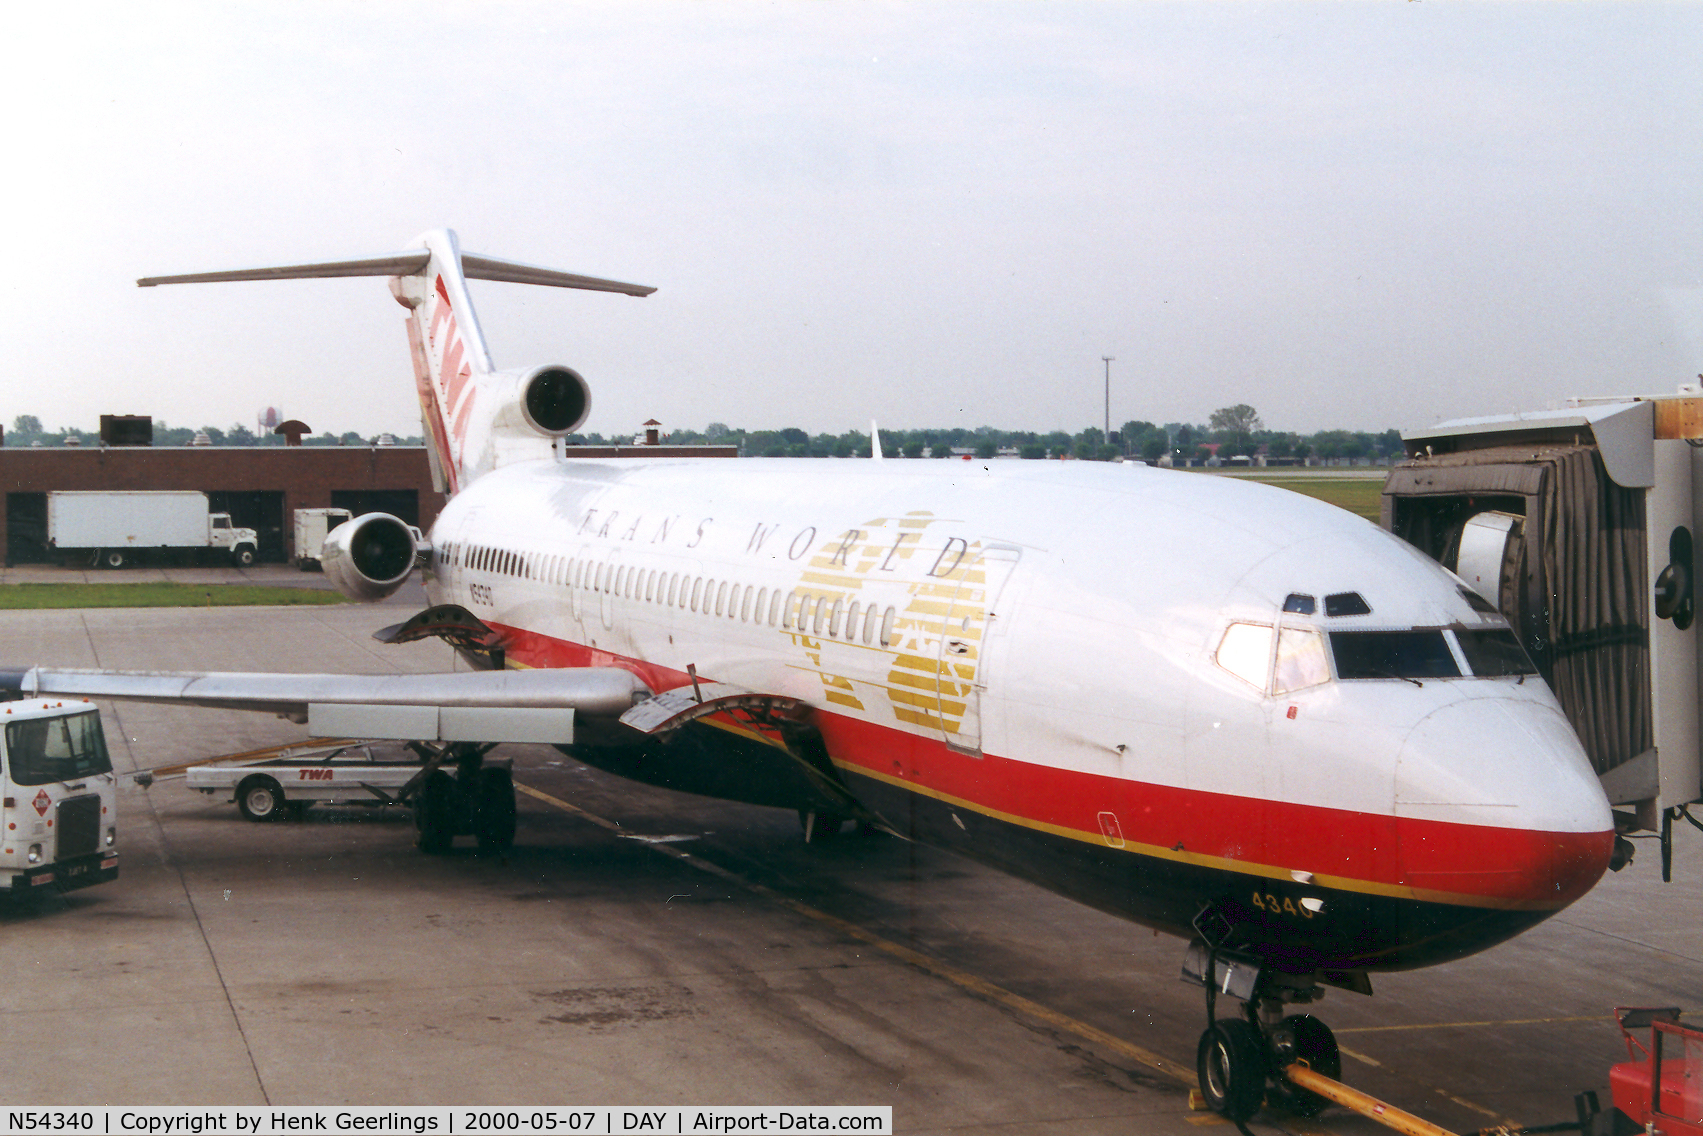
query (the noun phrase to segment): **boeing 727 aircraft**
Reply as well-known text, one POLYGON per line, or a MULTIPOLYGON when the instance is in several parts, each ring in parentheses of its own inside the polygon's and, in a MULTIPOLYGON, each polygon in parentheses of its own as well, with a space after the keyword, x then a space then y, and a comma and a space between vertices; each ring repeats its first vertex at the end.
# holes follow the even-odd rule
MULTIPOLYGON (((474 315, 467 278, 644 294, 652 290, 461 253, 453 232, 433 231, 406 252, 368 260, 140 280, 141 285, 348 275, 384 275, 403 309, 429 447, 448 502, 422 546, 400 518, 368 513, 335 530, 322 556, 327 573, 351 597, 387 597, 422 563, 431 607, 386 637, 442 636, 486 669, 438 675, 135 674, 36 668, 0 676, 11 690, 239 707, 292 715, 320 734, 408 738, 430 758, 413 800, 422 848, 441 851, 460 832, 499 847, 514 837, 513 789, 506 766, 484 756, 494 742, 542 742, 626 776, 712 796, 799 810, 809 830, 856 820, 969 856, 1191 944, 1184 969, 1207 990, 1208 1024, 1197 1053, 1203 1091, 1216 1109, 1240 1121, 1258 1109, 1272 1072, 1297 1054, 1334 1076, 1337 1044, 1317 1018, 1285 1010, 1314 1001, 1323 983, 1370 993, 1369 973, 1437 964, 1491 947, 1583 896, 1607 867, 1615 840, 1608 802, 1561 710, 1496 609, 1414 548, 1340 509, 1271 487, 1194 474, 1084 462, 579 458, 566 442, 590 409, 586 380, 565 365, 496 371, 474 315), (1240 1013, 1215 1020, 1216 995, 1241 999, 1240 1013)), ((1324 1102, 1287 1089, 1303 1112, 1324 1102)))

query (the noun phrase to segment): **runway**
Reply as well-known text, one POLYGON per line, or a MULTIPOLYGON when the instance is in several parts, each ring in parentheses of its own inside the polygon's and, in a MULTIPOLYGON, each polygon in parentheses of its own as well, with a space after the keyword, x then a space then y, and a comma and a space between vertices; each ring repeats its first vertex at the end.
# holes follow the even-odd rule
MULTIPOLYGON (((510 747, 521 789, 518 843, 507 857, 418 855, 407 813, 316 807, 302 823, 247 824, 230 803, 189 793, 178 779, 126 790, 121 803, 122 877, 115 884, 0 910, 0 1023, 12 1044, 0 1073, 6 1104, 890 1104, 901 1131, 996 1130, 1014 1133, 1182 1133, 1221 1122, 1187 1110, 1203 999, 1177 977, 1184 946, 951 856, 875 834, 804 846, 795 816, 624 783, 541 747, 510 747)), ((1703 1015, 1703 838, 1684 829, 1675 854, 1676 883, 1661 884, 1655 846, 1579 903, 1515 942, 1454 965, 1376 978, 1373 999, 1334 991, 1315 1011, 1338 1032, 1348 1082, 1456 1131, 1570 1120, 1577 1090, 1606 1087, 1608 1067, 1625 1055, 1609 1011, 1617 1005, 1680 1005, 1703 1015)), ((449 651, 434 644, 387 648, 369 635, 409 611, 407 600, 369 607, 0 612, 1 665, 369 672, 448 669, 449 651)), ((116 768, 130 772, 302 739, 302 728, 260 715, 114 704, 103 709, 116 768)), ((1262 1111, 1253 1131, 1375 1133, 1371 1123, 1333 1109, 1312 1123, 1262 1111)))

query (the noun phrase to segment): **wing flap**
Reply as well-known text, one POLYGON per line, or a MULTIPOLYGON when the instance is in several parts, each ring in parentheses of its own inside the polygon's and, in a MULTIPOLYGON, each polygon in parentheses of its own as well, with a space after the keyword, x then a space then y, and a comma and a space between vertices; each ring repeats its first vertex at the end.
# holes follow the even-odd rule
POLYGON ((307 716, 309 731, 316 736, 447 742, 573 744, 575 711, 572 707, 481 707, 345 703, 337 704, 309 703, 307 716))

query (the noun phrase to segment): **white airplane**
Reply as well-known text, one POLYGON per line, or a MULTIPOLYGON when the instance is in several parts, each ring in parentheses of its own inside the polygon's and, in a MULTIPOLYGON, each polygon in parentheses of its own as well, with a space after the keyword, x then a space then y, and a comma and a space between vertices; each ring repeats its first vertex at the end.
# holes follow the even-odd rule
MULTIPOLYGON (((422 848, 442 851, 459 832, 496 847, 513 840, 514 796, 507 767, 483 757, 493 742, 545 742, 630 779, 800 811, 808 836, 854 819, 958 852, 1191 943, 1184 971, 1207 989, 1208 1024, 1197 1053, 1203 1091, 1216 1109, 1239 1121, 1258 1109, 1272 1071, 1296 1055, 1337 1076, 1336 1041, 1314 1016, 1285 1013, 1335 985, 1370 993, 1369 973, 1434 965, 1484 949, 1535 925, 1587 892, 1608 865, 1616 838, 1606 798, 1562 712, 1495 608, 1412 547, 1340 509, 1274 488, 1224 478, 1087 462, 579 458, 561 441, 586 419, 590 390, 567 366, 496 371, 474 317, 467 277, 647 295, 652 290, 460 253, 453 232, 436 231, 405 253, 362 261, 148 279, 147 284, 368 274, 386 276, 405 316, 430 451, 449 500, 422 546, 400 518, 370 513, 340 526, 325 543, 324 569, 346 594, 371 601, 393 593, 422 561, 431 608, 386 637, 443 636, 488 670, 432 675, 137 674, 39 669, 0 674, 0 685, 27 693, 123 697, 267 710, 305 719, 316 734, 409 738, 431 758, 414 805, 422 848), (1243 1000, 1239 1014, 1216 1020, 1215 995, 1243 1000)), ((1315 1112, 1322 1099, 1288 1089, 1294 1107, 1315 1112)))

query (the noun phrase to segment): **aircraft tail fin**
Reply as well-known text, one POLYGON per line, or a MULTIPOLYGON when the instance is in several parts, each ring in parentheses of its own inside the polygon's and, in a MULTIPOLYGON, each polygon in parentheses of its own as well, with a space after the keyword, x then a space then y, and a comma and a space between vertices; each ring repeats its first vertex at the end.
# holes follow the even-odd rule
POLYGON ((470 278, 646 296, 655 288, 569 273, 462 252, 453 230, 436 230, 420 236, 417 247, 387 255, 347 261, 142 278, 136 282, 143 288, 166 284, 364 276, 389 276, 392 294, 409 313, 406 320, 424 431, 436 485, 451 495, 472 478, 497 464, 494 432, 516 417, 542 438, 576 428, 589 410, 589 393, 579 376, 565 367, 536 368, 503 384, 496 374, 465 283, 470 278))

